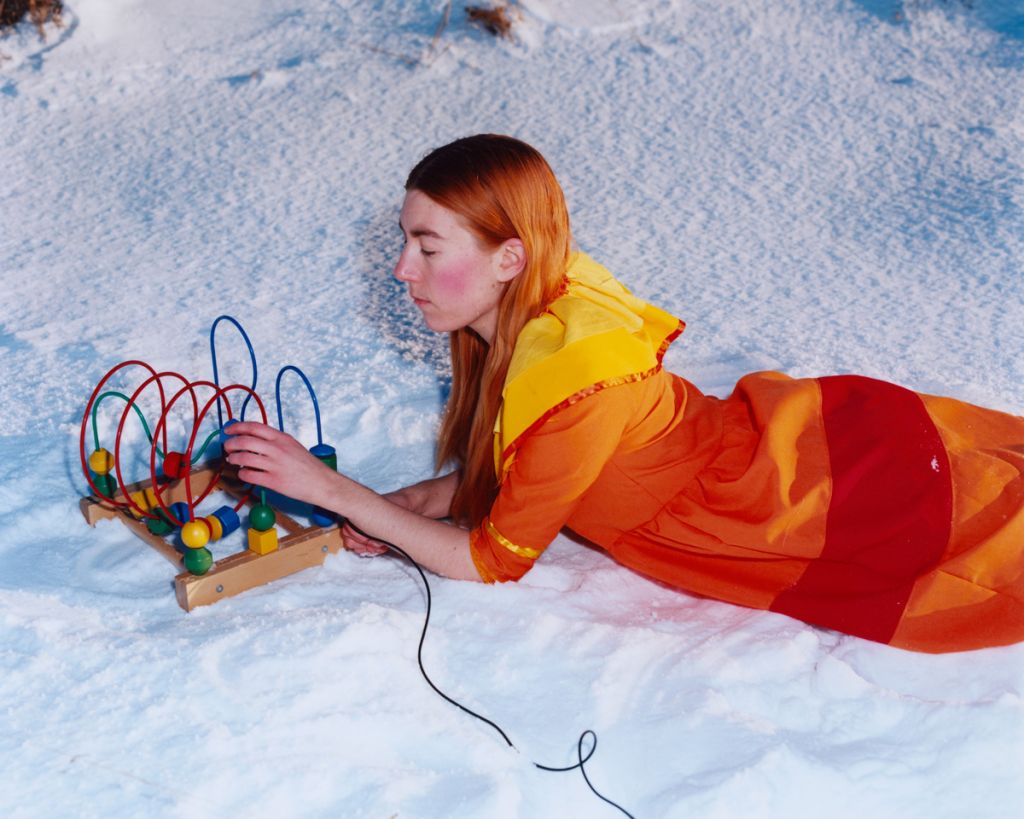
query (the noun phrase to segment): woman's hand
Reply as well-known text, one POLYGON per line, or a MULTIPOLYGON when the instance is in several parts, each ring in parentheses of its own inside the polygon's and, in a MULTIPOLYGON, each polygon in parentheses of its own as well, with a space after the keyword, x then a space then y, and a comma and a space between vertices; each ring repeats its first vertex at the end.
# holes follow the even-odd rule
POLYGON ((328 495, 330 482, 337 479, 338 473, 320 461, 292 436, 264 424, 253 422, 237 422, 225 428, 228 435, 224 448, 229 463, 239 467, 238 477, 241 481, 271 490, 289 498, 321 506, 328 495))
POLYGON ((227 427, 228 436, 224 448, 228 462, 239 467, 239 479, 268 489, 291 498, 321 507, 351 519, 351 548, 360 553, 380 553, 382 541, 392 541, 425 568, 450 578, 480 581, 481 577, 472 560, 468 532, 432 518, 446 514, 456 480, 450 475, 394 492, 394 499, 386 498, 325 465, 291 436, 263 424, 252 422, 239 422, 227 427), (427 509, 425 514, 405 507, 406 503, 427 509), (417 487, 426 491, 411 491, 417 487))

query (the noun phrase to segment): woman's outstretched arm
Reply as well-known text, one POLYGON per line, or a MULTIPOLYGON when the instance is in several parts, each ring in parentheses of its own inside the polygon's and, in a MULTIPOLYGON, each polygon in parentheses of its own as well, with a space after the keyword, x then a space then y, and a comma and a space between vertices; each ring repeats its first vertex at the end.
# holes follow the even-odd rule
POLYGON ((395 491, 386 493, 384 497, 407 509, 429 518, 439 519, 449 516, 452 501, 458 484, 458 472, 452 472, 442 476, 424 480, 395 491))
POLYGON ((470 556, 469 533, 465 530, 432 518, 432 514, 446 514, 458 476, 449 475, 407 488, 410 496, 393 502, 322 463, 294 438, 269 426, 253 422, 239 422, 228 427, 230 436, 224 447, 229 462, 239 468, 239 479, 268 489, 288 497, 316 505, 341 515, 366 534, 399 546, 421 565, 435 573, 455 579, 482 580, 470 556), (406 499, 423 509, 422 513, 400 505, 406 499))

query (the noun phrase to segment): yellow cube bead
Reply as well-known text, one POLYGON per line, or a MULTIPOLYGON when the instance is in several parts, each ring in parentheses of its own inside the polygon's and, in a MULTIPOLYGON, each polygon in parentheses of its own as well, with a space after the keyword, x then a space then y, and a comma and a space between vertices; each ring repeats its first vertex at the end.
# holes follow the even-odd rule
POLYGON ((104 475, 109 473, 113 467, 113 458, 110 452, 104 448, 99 448, 92 452, 88 461, 90 469, 96 474, 100 475, 104 475))
POLYGON ((143 490, 145 501, 145 504, 139 504, 148 510, 154 510, 159 506, 155 492, 152 487, 148 487, 143 490))
POLYGON ((249 550, 260 555, 265 555, 276 550, 278 546, 277 530, 272 528, 263 532, 249 527, 248 532, 248 542, 249 550))
POLYGON ((223 537, 223 526, 219 518, 214 515, 209 515, 204 518, 209 526, 212 540, 217 541, 223 537))

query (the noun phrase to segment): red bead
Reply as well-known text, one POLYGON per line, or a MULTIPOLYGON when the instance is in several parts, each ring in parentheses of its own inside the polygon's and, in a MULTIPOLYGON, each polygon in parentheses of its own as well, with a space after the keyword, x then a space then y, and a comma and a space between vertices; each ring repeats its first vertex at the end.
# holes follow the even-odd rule
POLYGON ((166 476, 171 479, 177 479, 182 478, 190 471, 190 465, 183 453, 175 452, 168 452, 164 459, 163 466, 163 471, 166 476))

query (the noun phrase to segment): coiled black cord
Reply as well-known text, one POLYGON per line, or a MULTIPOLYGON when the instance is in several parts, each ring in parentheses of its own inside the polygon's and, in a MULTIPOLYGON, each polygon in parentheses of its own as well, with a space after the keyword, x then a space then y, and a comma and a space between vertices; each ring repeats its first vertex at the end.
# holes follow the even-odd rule
MULTIPOLYGON (((511 748, 516 748, 505 732, 496 723, 461 704, 438 688, 427 673, 423 664, 422 655, 423 647, 429 623, 432 603, 429 583, 423 570, 411 556, 395 544, 376 539, 404 558, 415 568, 423 582, 426 593, 426 612, 417 652, 417 660, 422 675, 431 688, 441 697, 467 714, 494 728, 511 748)), ((580 735, 577 746, 578 760, 575 764, 564 767, 555 767, 532 763, 538 769, 551 772, 564 772, 579 769, 587 785, 596 796, 619 811, 630 819, 636 819, 628 811, 599 792, 591 782, 585 770, 585 764, 594 754, 597 744, 597 735, 588 728, 580 735), (593 739, 593 744, 585 756, 583 749, 584 741, 588 735, 593 739)), ((348 527, 370 538, 349 522, 348 527)))

